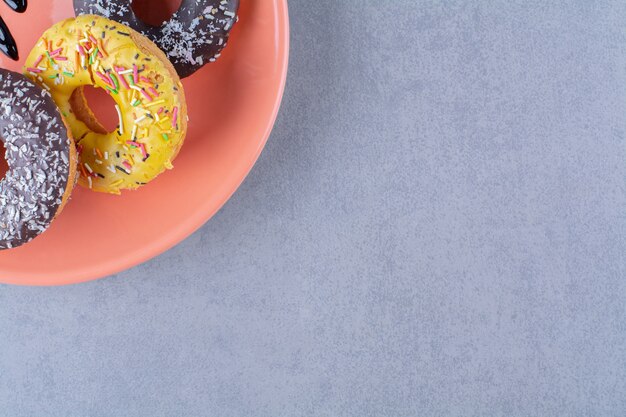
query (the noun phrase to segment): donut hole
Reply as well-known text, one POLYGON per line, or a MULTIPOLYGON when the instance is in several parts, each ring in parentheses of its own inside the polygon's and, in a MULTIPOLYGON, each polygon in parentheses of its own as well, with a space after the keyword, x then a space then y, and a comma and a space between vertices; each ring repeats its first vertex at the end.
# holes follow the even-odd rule
POLYGON ((145 23, 151 26, 158 27, 162 25, 165 21, 169 20, 179 9, 183 0, 132 0, 131 6, 136 17, 145 23))
POLYGON ((6 150, 3 141, 0 141, 0 154, 1 152, 0 159, 0 180, 4 179, 9 168, 8 164, 6 160, 6 150))
POLYGON ((113 98, 102 89, 91 86, 85 86, 76 89, 73 93, 70 99, 72 110, 77 118, 81 121, 86 124, 89 129, 97 133, 105 134, 113 132, 118 128, 119 122, 117 111, 115 107, 116 103, 113 98))

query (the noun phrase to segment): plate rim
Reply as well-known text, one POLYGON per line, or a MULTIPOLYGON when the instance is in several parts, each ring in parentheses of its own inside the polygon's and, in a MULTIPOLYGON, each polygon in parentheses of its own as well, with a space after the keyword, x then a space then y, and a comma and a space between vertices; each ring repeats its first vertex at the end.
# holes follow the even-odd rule
POLYGON ((63 276, 41 273, 15 274, 11 277, 0 277, 0 283, 12 285, 24 286, 52 287, 76 284, 98 280, 120 273, 142 264, 164 253, 179 244, 198 230, 212 218, 226 203, 240 187, 255 165, 266 144, 273 129, 280 109, 285 90, 289 63, 290 47, 290 25, 287 0, 277 0, 277 21, 281 22, 278 26, 279 32, 277 36, 279 44, 284 45, 282 55, 279 59, 280 65, 280 83, 273 106, 272 113, 265 128, 250 165, 232 189, 225 193, 217 204, 207 202, 206 205, 200 205, 194 213, 188 217, 187 221, 178 225, 170 232, 168 238, 156 241, 151 244, 142 246, 141 249, 122 258, 117 258, 90 268, 84 268, 69 272, 63 276))

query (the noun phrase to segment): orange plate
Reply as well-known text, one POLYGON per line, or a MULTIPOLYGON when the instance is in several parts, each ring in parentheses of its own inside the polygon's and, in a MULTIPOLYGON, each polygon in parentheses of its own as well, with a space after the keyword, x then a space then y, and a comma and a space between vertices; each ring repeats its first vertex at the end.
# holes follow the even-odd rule
MULTIPOLYGON (((286 0, 242 0, 239 23, 234 27, 228 46, 217 63, 208 65, 184 81, 190 117, 189 132, 182 150, 174 163, 175 168, 139 190, 118 196, 99 194, 78 187, 67 207, 46 233, 23 247, 0 252, 0 282, 27 285, 59 285, 82 282, 113 274, 148 260, 180 242, 213 216, 239 186, 257 159, 273 127, 284 89, 288 60, 289 26, 286 0)), ((0 13, 17 40, 21 61, 16 63, 4 57, 0 58, 0 66, 19 71, 23 61, 41 33, 55 22, 73 15, 72 0, 31 1, 28 10, 22 15, 11 12, 4 2, 0 3, 0 13)))

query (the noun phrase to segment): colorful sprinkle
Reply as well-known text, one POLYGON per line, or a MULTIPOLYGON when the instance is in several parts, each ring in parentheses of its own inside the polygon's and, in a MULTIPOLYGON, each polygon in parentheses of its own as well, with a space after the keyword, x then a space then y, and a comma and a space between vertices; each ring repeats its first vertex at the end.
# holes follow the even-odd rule
POLYGON ((148 102, 152 102, 153 100, 153 99, 144 89, 140 89, 141 92, 144 97, 145 97, 148 102))
POLYGON ((126 80, 124 76, 123 78, 123 74, 122 76, 120 71, 119 73, 119 69, 116 69, 116 71, 119 77, 119 79, 121 83, 124 87, 124 88, 128 89, 130 88, 129 85, 126 80))
MULTIPOLYGON (((150 107, 165 103, 165 100, 161 99, 154 101, 147 104, 146 107, 150 107)), ((162 110, 162 108, 161 108, 159 112, 159 114, 162 110)))
POLYGON ((119 126, 120 134, 124 134, 124 130, 122 114, 120 109, 119 105, 116 104, 115 106, 118 116, 119 122, 119 126))
POLYGON ((110 73, 108 74, 110 81, 111 79, 112 84, 114 85, 116 90, 119 90, 119 83, 117 78, 114 74, 110 73))
POLYGON ((41 55, 40 55, 36 62, 33 65, 33 67, 38 67, 40 63, 41 63, 44 58, 45 55, 43 54, 41 55))
POLYGON ((177 124, 178 112, 178 107, 174 107, 172 117, 172 127, 175 128, 176 128, 177 124))
POLYGON ((113 87, 114 86, 112 82, 109 77, 106 76, 102 73, 98 71, 95 71, 96 75, 106 84, 111 87, 113 87))

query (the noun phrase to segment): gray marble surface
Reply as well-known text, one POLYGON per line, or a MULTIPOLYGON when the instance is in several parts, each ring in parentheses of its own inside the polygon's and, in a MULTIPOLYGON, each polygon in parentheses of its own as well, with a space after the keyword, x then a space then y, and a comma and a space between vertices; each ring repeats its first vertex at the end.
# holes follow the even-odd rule
POLYGON ((0 286, 0 416, 393 416, 626 416, 626 3, 619 1, 541 1, 293 0, 290 5, 292 25, 291 67, 283 107, 268 146, 241 189, 211 221, 178 247, 139 267, 101 281, 61 288, 25 288, 0 286))

